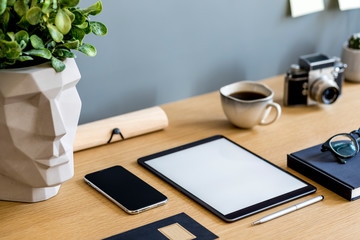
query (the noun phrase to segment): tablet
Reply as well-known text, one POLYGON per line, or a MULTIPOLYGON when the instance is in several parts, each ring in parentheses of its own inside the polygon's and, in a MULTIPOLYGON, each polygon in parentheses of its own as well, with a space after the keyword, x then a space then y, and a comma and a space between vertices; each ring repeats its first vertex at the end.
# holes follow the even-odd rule
POLYGON ((138 159, 138 163, 149 170, 222 219, 229 222, 241 219, 245 217, 264 210, 317 191, 315 187, 298 178, 228 139, 223 136, 217 135, 158 153, 143 157, 138 159))

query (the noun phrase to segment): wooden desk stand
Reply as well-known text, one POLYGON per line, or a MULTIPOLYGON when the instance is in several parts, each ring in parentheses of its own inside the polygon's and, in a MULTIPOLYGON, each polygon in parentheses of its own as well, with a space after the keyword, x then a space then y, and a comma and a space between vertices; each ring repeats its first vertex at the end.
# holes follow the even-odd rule
POLYGON ((74 143, 74 152, 97 146, 106 144, 111 141, 112 142, 123 140, 162 129, 168 126, 168 119, 165 112, 159 107, 154 107, 145 109, 97 121, 78 126, 77 132, 74 143), (116 127, 119 131, 120 136, 113 136, 112 132, 116 127))

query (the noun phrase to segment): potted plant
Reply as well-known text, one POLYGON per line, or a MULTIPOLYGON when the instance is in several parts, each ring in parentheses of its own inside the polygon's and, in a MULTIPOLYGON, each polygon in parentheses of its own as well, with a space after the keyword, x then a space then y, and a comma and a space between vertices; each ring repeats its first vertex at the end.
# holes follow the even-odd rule
POLYGON ((73 176, 73 145, 81 107, 81 102, 75 86, 80 78, 80 73, 74 60, 75 56, 72 50, 77 50, 89 56, 96 56, 96 48, 82 40, 88 34, 105 35, 108 31, 103 23, 90 20, 89 16, 98 15, 102 10, 102 5, 100 1, 85 9, 77 7, 79 0, 0 0, 0 200, 35 202, 45 200, 57 194, 61 184, 73 176))
POLYGON ((342 60, 346 65, 347 63, 347 67, 344 72, 344 76, 346 80, 354 82, 360 82, 360 33, 356 33, 351 36, 347 42, 343 45, 342 56, 342 60))

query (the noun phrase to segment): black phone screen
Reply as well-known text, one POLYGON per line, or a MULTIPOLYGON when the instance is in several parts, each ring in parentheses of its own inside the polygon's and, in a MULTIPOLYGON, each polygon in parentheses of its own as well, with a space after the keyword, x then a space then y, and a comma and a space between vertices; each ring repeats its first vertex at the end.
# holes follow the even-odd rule
POLYGON ((167 203, 167 197, 151 186, 121 166, 114 166, 109 168, 85 175, 84 179, 87 183, 103 194, 122 208, 127 212, 133 214, 167 203))

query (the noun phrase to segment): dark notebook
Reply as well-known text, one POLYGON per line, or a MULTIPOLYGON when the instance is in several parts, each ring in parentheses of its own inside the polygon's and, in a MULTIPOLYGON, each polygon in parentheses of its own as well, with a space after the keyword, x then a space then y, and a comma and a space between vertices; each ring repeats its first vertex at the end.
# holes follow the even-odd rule
POLYGON ((217 239, 218 237, 207 229, 194 220, 185 213, 181 213, 165 219, 163 219, 158 221, 144 226, 121 233, 105 239, 106 240, 152 240, 185 239, 208 240, 217 239))
POLYGON ((348 200, 355 200, 360 198, 360 154, 358 154, 352 159, 348 160, 346 164, 339 163, 330 151, 321 152, 321 144, 300 151, 289 154, 287 158, 287 163, 289 167, 295 170, 329 189, 348 200))

